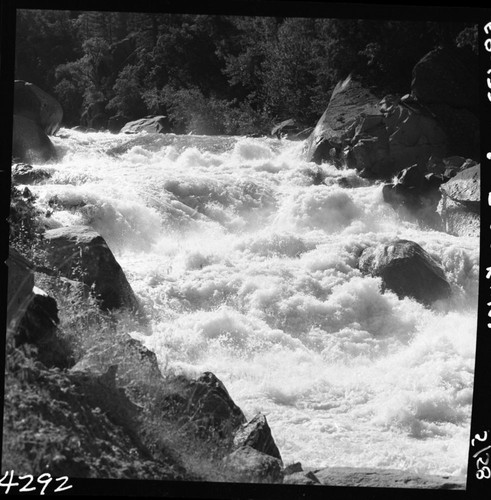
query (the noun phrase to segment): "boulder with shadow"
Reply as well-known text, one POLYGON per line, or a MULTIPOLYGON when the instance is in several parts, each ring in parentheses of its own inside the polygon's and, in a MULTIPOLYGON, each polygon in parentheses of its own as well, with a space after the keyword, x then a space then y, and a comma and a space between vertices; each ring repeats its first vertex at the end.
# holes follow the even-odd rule
POLYGON ((401 298, 410 297, 426 305, 430 305, 439 299, 448 299, 451 295, 451 288, 442 268, 422 247, 413 241, 405 240, 394 240, 387 243, 365 249, 360 256, 359 267, 362 272, 381 278, 383 290, 390 290, 395 293, 401 298))
POLYGON ((92 289, 95 295, 99 299, 102 309, 111 309, 126 308, 138 314, 142 313, 140 305, 122 269, 102 236, 87 226, 71 226, 52 229, 45 232, 44 237, 47 243, 47 259, 51 267, 59 271, 62 276, 80 281, 92 289))

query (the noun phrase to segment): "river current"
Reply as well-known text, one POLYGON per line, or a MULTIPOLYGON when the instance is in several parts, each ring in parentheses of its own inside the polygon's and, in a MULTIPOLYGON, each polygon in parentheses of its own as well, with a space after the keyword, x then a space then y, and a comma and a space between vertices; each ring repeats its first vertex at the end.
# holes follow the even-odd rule
POLYGON ((263 138, 91 133, 63 129, 52 139, 61 156, 59 162, 42 167, 53 172, 52 178, 32 187, 43 210, 55 198, 60 208, 50 217, 54 224, 89 224, 107 240, 150 319, 150 331, 129 332, 156 353, 162 370, 194 376, 208 370, 217 375, 249 419, 260 411, 265 413, 285 464, 300 460, 304 467, 350 466, 405 469, 419 473, 466 475, 472 398, 476 331, 479 251, 479 238, 456 237, 437 231, 423 230, 415 223, 401 219, 382 199, 382 184, 366 182, 350 170, 339 170, 328 164, 318 166, 302 159, 302 142, 263 138), (453 297, 429 307, 389 292, 382 293, 380 279, 362 275, 356 263, 362 249, 398 237, 418 242, 442 267, 452 287, 453 297))

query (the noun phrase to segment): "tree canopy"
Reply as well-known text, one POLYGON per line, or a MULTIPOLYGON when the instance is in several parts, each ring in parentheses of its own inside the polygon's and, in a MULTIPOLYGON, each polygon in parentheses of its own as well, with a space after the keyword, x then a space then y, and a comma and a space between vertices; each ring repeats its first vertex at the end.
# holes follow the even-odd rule
POLYGON ((64 108, 64 125, 73 126, 90 119, 91 110, 96 106, 105 124, 110 116, 130 121, 151 114, 168 115, 174 131, 216 134, 258 133, 268 131, 272 124, 291 118, 306 126, 313 125, 324 111, 332 90, 338 81, 351 73, 382 92, 409 93, 412 68, 419 59, 436 46, 448 44, 470 45, 477 51, 476 27, 462 23, 450 23, 267 17, 189 14, 20 10, 18 14, 16 46, 16 78, 34 83, 57 98, 64 108))

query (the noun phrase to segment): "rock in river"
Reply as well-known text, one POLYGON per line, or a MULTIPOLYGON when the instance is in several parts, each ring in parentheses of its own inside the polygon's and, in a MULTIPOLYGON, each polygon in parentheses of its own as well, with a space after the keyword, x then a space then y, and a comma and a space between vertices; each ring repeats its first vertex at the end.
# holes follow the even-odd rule
POLYGON ((451 289, 442 269, 434 260, 421 246, 414 242, 406 240, 394 240, 394 241, 364 250, 360 258, 359 266, 362 271, 382 278, 383 287, 394 292, 400 297, 411 297, 426 305, 430 304, 439 299, 449 298, 451 289))

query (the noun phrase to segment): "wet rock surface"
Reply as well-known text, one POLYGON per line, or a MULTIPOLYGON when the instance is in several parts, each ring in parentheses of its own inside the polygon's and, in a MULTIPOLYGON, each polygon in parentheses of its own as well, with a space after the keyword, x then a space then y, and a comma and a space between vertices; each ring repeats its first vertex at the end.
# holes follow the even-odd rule
POLYGON ((48 230, 44 235, 48 245, 48 260, 51 266, 57 269, 63 276, 81 281, 92 288, 101 301, 101 307, 109 309, 125 307, 137 311, 139 310, 139 305, 135 295, 125 276, 123 271, 103 238, 96 232, 84 226, 71 226, 48 230))
POLYGON ((260 413, 237 430, 234 439, 234 444, 236 447, 249 446, 261 452, 281 460, 281 456, 277 447, 271 434, 271 430, 267 422, 266 416, 260 413))
POLYGON ((428 306, 436 300, 448 298, 451 294, 451 289, 442 269, 434 260, 421 246, 414 242, 406 240, 395 240, 386 244, 381 244, 376 247, 367 249, 361 254, 359 266, 362 271, 382 278, 383 287, 394 292, 400 297, 411 297, 428 306))

